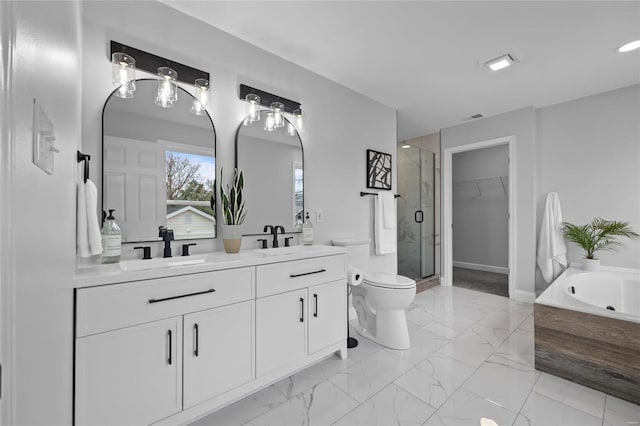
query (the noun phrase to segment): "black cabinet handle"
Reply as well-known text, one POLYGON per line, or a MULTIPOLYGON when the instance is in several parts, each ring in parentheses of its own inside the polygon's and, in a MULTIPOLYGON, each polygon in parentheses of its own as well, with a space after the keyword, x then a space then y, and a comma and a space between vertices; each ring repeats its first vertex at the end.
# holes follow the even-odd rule
POLYGON ((172 365, 172 331, 170 330, 168 330, 168 360, 167 358, 168 365, 172 365))
POLYGON ((301 297, 299 300, 301 304, 301 311, 300 322, 304 322, 304 298, 301 297))
POLYGON ((198 292, 170 297, 158 299, 150 299, 149 298, 148 303, 156 303, 175 299, 193 296, 209 293, 215 292, 215 289, 209 289, 209 290, 198 292))
POLYGON ((316 294, 313 295, 315 303, 315 308, 314 317, 318 318, 318 295, 316 294))
POLYGON ((320 270, 303 273, 297 274, 290 274, 290 278, 294 278, 309 275, 316 274, 324 272, 326 272, 326 269, 320 269, 320 270))
POLYGON ((198 357, 199 353, 199 327, 197 323, 195 323, 194 326, 195 341, 195 345, 194 356, 197 357, 198 357))
POLYGON ((424 214, 422 210, 417 210, 414 214, 414 219, 416 223, 422 223, 424 219, 424 214))

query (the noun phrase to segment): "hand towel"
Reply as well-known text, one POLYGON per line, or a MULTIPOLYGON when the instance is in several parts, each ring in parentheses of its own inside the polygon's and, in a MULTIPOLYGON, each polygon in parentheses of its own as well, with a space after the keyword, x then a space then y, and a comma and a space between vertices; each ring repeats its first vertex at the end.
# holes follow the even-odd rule
POLYGON ((88 229, 86 209, 86 205, 85 186, 83 182, 78 182, 77 187, 77 253, 79 257, 85 258, 90 256, 88 234, 88 229))
POLYGON ((387 194, 383 193, 379 193, 375 198, 374 211, 374 230, 375 250, 377 255, 382 255, 396 252, 397 239, 395 222, 392 228, 385 228, 384 211, 384 195, 389 195, 393 197, 392 193, 387 194))
POLYGON ((87 183, 79 182, 77 186, 77 252, 79 257, 85 258, 94 255, 98 255, 102 253, 101 235, 97 215, 97 189, 93 181, 87 180, 87 183))
POLYGON ((395 198, 393 194, 389 192, 379 193, 377 198, 381 199, 383 207, 383 211, 384 225, 385 229, 396 229, 396 213, 395 198))
POLYGON ((546 282, 551 283, 562 271, 562 267, 567 267, 566 248, 563 236, 563 221, 559 197, 556 192, 551 192, 547 195, 538 244, 537 263, 546 282))
POLYGON ((102 253, 102 245, 100 227, 98 222, 97 207, 97 189, 95 184, 91 180, 87 179, 85 186, 86 210, 88 229, 87 229, 89 245, 89 248, 92 255, 97 255, 102 253))

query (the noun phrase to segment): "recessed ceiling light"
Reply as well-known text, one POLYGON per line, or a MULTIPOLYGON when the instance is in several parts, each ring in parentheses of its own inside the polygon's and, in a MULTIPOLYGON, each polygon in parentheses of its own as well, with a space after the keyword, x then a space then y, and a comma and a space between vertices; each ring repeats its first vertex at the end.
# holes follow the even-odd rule
POLYGON ((617 49, 618 52, 623 53, 629 52, 640 48, 640 40, 634 40, 636 41, 629 42, 622 46, 617 49))
POLYGON ((510 54, 505 54, 501 56, 488 61, 484 63, 484 67, 492 71, 497 71, 508 67, 517 61, 514 56, 510 54))

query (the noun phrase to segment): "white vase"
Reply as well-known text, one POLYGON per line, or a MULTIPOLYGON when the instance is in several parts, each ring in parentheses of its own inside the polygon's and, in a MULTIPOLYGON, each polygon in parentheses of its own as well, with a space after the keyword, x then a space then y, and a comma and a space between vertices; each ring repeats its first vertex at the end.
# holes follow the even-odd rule
POLYGON ((224 248, 226 253, 237 253, 240 251, 242 240, 242 229, 241 225, 230 225, 222 224, 222 236, 224 248))
POLYGON ((600 270, 600 259, 596 259, 596 258, 592 259, 584 258, 582 260, 582 269, 585 271, 591 272, 595 272, 600 270))

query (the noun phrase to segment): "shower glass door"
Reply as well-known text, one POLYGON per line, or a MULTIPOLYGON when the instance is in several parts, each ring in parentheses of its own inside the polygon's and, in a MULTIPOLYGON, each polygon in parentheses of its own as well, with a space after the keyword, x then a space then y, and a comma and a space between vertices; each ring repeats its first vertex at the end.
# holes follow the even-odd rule
POLYGON ((398 220, 398 273, 413 279, 421 279, 435 274, 435 195, 434 190, 435 168, 435 154, 417 147, 411 146, 407 148, 398 148, 398 191, 400 195, 397 206, 398 220))

